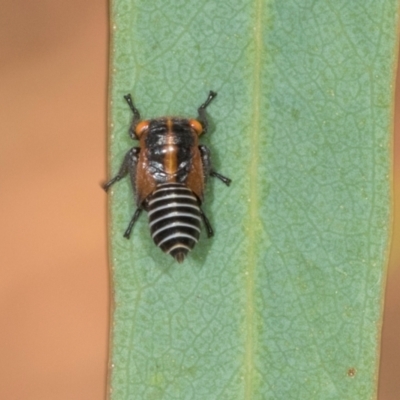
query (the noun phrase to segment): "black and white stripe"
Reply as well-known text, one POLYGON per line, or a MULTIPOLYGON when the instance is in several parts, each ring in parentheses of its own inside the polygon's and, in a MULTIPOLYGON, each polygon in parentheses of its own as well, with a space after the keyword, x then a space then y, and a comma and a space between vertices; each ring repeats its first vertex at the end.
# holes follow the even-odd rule
POLYGON ((194 247, 200 237, 201 215, 199 203, 192 191, 183 184, 175 183, 160 184, 148 199, 147 206, 151 234, 155 244, 161 248, 164 252, 172 255, 178 262, 182 262, 189 251, 194 247))

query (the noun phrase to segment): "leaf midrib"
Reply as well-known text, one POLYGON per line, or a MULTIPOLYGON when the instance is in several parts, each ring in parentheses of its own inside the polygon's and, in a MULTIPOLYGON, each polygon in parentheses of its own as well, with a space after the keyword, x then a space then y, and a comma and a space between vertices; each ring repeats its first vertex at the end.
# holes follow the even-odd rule
POLYGON ((247 220, 248 244, 248 257, 247 257, 245 290, 246 294, 245 317, 245 369, 244 373, 245 395, 245 399, 252 399, 254 396, 254 374, 255 370, 254 361, 256 339, 255 336, 255 305, 254 296, 255 268, 257 261, 256 236, 259 229, 257 229, 259 224, 257 211, 258 207, 258 173, 257 175, 259 156, 260 111, 261 103, 261 62, 262 42, 262 0, 255 0, 254 32, 253 41, 254 39, 254 67, 253 71, 252 106, 253 111, 251 124, 249 124, 250 150, 251 159, 248 172, 249 178, 249 216, 247 220))

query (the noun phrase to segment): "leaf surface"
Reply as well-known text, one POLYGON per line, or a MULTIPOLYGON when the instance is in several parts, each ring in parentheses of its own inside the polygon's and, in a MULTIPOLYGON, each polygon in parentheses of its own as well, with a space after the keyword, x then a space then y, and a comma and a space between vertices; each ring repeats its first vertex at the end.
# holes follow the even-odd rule
POLYGON ((390 236, 392 103, 397 41, 398 7, 396 0, 314 1, 277 0, 245 2, 234 0, 179 0, 175 1, 113 0, 111 14, 112 21, 110 141, 111 172, 115 174, 128 148, 138 145, 127 136, 131 113, 122 96, 130 92, 144 119, 166 115, 197 116, 196 110, 212 88, 219 95, 208 109, 212 127, 202 141, 212 149, 214 168, 234 181, 229 189, 218 181, 209 181, 204 208, 217 234, 209 241, 205 234, 181 266, 152 243, 145 214, 138 222, 129 241, 122 237, 135 208, 128 178, 115 185, 110 193, 111 222, 110 233, 115 299, 111 354, 111 396, 112 400, 139 399, 361 399, 371 399, 375 397, 384 282, 390 236))

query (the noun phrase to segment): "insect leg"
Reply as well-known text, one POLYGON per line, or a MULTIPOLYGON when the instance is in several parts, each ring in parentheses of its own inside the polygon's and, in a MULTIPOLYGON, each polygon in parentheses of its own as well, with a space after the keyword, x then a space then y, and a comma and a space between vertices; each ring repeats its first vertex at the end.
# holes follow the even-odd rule
POLYGON ((206 133, 208 128, 208 122, 205 110, 207 107, 211 102, 217 95, 217 93, 216 92, 210 91, 207 99, 198 109, 198 121, 202 124, 203 128, 203 133, 206 133))
POLYGON ((130 137, 135 140, 139 139, 138 138, 135 133, 135 129, 138 123, 140 122, 141 118, 139 110, 136 108, 134 104, 132 99, 131 94, 128 94, 124 96, 124 98, 128 104, 133 114, 133 118, 129 132, 130 137))
POLYGON ((134 147, 128 151, 128 152, 125 156, 120 168, 118 172, 114 177, 104 184, 102 185, 103 189, 107 192, 110 186, 111 186, 115 183, 120 180, 124 177, 130 172, 135 171, 138 160, 140 149, 139 147, 134 147))
POLYGON ((129 239, 132 229, 134 225, 138 219, 140 215, 143 210, 144 209, 140 207, 138 208, 137 208, 123 236, 128 239, 129 239))
POLYGON ((215 177, 219 179, 228 186, 230 185, 231 181, 232 180, 220 174, 213 170, 210 171, 210 176, 215 177))
POLYGON ((201 155, 202 162, 204 175, 207 177, 209 175, 213 177, 215 177, 219 179, 228 186, 230 185, 231 181, 232 180, 220 174, 214 170, 213 169, 211 165, 210 152, 210 150, 205 146, 200 144, 199 148, 201 155))
POLYGON ((202 219, 205 226, 206 227, 207 235, 209 238, 213 236, 214 234, 213 228, 212 227, 208 219, 201 208, 200 209, 200 214, 202 219))

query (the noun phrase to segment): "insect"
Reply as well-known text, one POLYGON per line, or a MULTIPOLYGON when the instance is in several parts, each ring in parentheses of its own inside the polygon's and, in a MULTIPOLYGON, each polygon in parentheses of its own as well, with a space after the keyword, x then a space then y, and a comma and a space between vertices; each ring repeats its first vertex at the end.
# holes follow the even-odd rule
POLYGON ((201 223, 203 221, 208 237, 214 236, 213 230, 208 219, 201 208, 204 196, 204 189, 208 176, 216 177, 229 187, 231 180, 215 171, 212 167, 210 159, 210 151, 206 146, 199 144, 198 137, 207 132, 208 126, 206 108, 218 94, 210 90, 207 100, 198 109, 198 119, 191 119, 176 117, 162 117, 143 121, 129 94, 124 97, 134 115, 129 132, 131 138, 139 141, 141 147, 133 147, 127 153, 117 174, 102 186, 106 191, 115 183, 129 174, 137 208, 123 236, 129 239, 133 227, 143 210, 147 211, 151 235, 154 242, 161 250, 175 258, 179 263, 183 262, 188 252, 193 249, 200 236, 201 223))

